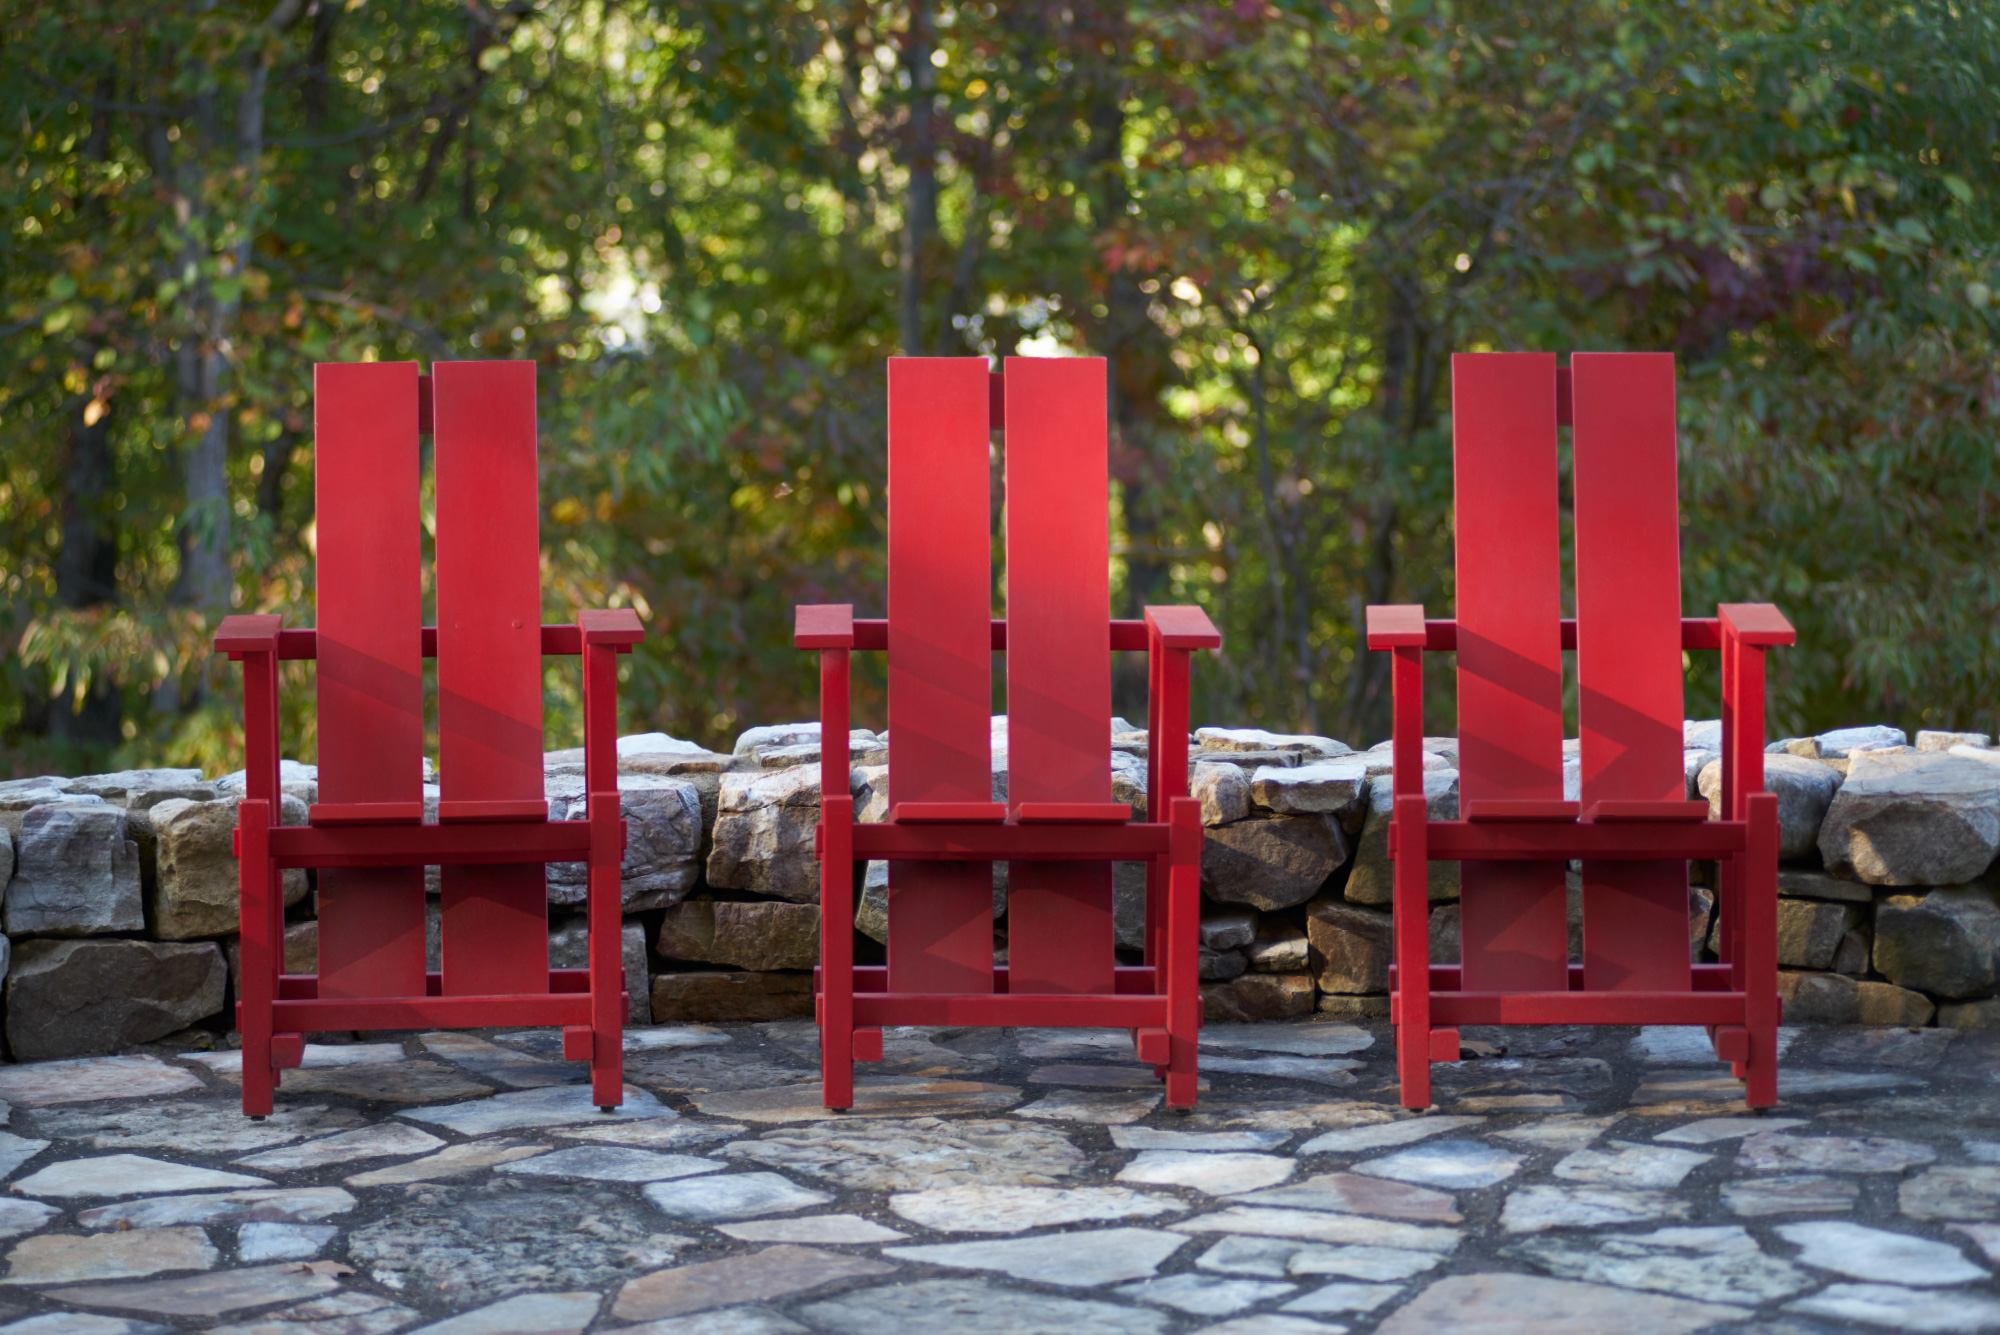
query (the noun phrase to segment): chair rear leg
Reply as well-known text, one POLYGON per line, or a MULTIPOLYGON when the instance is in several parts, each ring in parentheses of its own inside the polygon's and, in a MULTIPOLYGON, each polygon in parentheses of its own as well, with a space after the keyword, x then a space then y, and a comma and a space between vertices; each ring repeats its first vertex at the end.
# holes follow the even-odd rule
POLYGON ((1391 811, 1398 828, 1398 848, 1393 870, 1393 936, 1397 983, 1395 1003, 1397 1058, 1401 1103, 1407 1108, 1420 1111, 1431 1106, 1431 1063, 1433 1050, 1429 985, 1428 884, 1425 826, 1427 810, 1423 795, 1396 797, 1391 811))
POLYGON ((588 957, 590 966, 591 1032, 590 1070, 593 1102, 604 1112, 613 1112, 623 1102, 622 1027, 627 1005, 622 964, 621 872, 622 831, 616 794, 597 800, 601 812, 596 822, 606 828, 593 832, 595 847, 588 868, 588 957))
POLYGON ((1202 1006, 1199 988, 1200 853, 1203 844, 1199 802, 1190 797, 1172 798, 1170 818, 1174 828, 1174 853, 1168 876, 1167 971, 1169 1058, 1165 1075, 1167 1107, 1185 1109, 1195 1107, 1198 1095, 1198 1048, 1202 1006))
POLYGON ((1742 1064, 1746 1103, 1753 1108, 1774 1107, 1778 1098, 1777 1031, 1781 1013, 1776 984, 1777 884, 1778 825, 1776 796, 1763 792, 1751 794, 1746 801, 1749 835, 1738 880, 1742 893, 1742 908, 1746 1026, 1749 1037, 1749 1059, 1742 1064))
POLYGON ((242 1107, 245 1114, 259 1119, 272 1113, 277 1076, 272 1057, 273 1011, 282 946, 280 896, 276 870, 269 857, 268 829, 271 819, 271 803, 259 800, 241 802, 238 810, 240 929, 241 963, 238 1024, 241 1040, 242 1107))

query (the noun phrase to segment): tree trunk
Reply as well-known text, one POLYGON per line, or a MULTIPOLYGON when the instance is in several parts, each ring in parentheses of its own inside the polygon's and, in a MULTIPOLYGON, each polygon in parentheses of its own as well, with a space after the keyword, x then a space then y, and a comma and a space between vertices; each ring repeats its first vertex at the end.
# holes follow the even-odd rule
POLYGON ((925 0, 913 0, 903 53, 904 65, 911 79, 908 180, 899 263, 900 301, 900 345, 905 356, 922 356, 925 351, 922 323, 923 285, 922 263, 927 242, 936 229, 936 202, 933 40, 929 7, 925 0))

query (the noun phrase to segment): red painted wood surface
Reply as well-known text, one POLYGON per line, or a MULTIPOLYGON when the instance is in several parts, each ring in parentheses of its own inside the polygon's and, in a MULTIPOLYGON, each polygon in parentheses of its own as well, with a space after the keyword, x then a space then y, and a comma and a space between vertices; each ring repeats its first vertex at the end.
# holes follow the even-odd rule
MULTIPOLYGON (((990 802, 992 556, 989 535, 989 372, 976 358, 891 358, 888 369, 889 557, 888 580, 888 724, 891 803, 990 802)), ((977 863, 927 866, 891 862, 888 894, 889 967, 901 992, 990 992, 992 961, 991 867, 977 863)))
MULTIPOLYGON (((1673 358, 1657 353, 1577 353, 1572 359, 1578 689, 1584 807, 1606 800, 1684 801, 1682 666, 1679 653, 1680 589, 1673 358)), ((1587 861, 1583 868, 1584 956, 1586 976, 1592 989, 1658 991, 1688 987, 1688 953, 1660 949, 1671 930, 1685 934, 1688 911, 1686 865, 1679 862, 1614 866, 1587 861)))
MULTIPOLYGON (((1479 821, 1479 808, 1493 803, 1548 803, 1562 800, 1562 665, 1555 356, 1544 353, 1457 354, 1452 360, 1460 778, 1460 808, 1479 821)), ((1483 990, 1536 990, 1560 986, 1569 960, 1564 862, 1466 862, 1462 864, 1461 939, 1468 987, 1483 990)))
MULTIPOLYGON (((1008 358, 1005 371, 1006 599, 1009 646, 1006 661, 1010 804, 1021 821, 1035 808, 1090 804, 1102 810, 1112 799, 1109 755, 1111 674, 1104 627, 1109 620, 1107 432, 1105 362, 1097 358, 1051 359, 1008 358)), ((1008 964, 1021 990, 1052 993, 1110 991, 1114 958, 1110 863, 1018 862, 1008 867, 1008 964)))
MULTIPOLYGON (((536 456, 535 363, 527 361, 438 363, 433 369, 434 417, 440 822, 544 819, 541 616, 536 456)), ((526 993, 544 986, 548 963, 545 869, 539 862, 442 868, 442 970, 447 995, 526 993)))
MULTIPOLYGON (((392 817, 413 823, 422 819, 422 696, 417 366, 413 362, 317 366, 315 376, 317 703, 320 818, 349 803, 393 804, 392 817)), ((323 993, 330 997, 394 996, 421 989, 425 962, 422 866, 330 870, 318 883, 319 954, 323 993)))

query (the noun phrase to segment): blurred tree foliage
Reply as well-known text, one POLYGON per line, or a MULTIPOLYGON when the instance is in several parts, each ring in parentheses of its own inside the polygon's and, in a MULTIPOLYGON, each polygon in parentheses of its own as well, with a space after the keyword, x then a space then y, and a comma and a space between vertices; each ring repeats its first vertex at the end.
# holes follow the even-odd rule
MULTIPOLYGON (((547 607, 635 605, 652 634, 629 668, 626 721, 722 745, 746 723, 812 715, 812 667, 788 645, 792 603, 882 604, 882 358, 895 353, 1100 354, 1112 360, 1116 612, 1192 599, 1224 626, 1227 650, 1198 674, 1200 716, 1372 740, 1386 733, 1386 675, 1356 636, 1368 602, 1451 604, 1449 353, 1487 348, 1670 348, 1680 355, 1686 604, 1774 599, 1802 630, 1773 672, 1773 724, 1790 732, 1865 719, 2000 731, 2000 594, 1995 574, 2000 158, 2000 5, 1993 0, 1561 0, 1533 7, 1447 0, 1012 0, 1004 4, 807 0, 0 1, 0 246, 0 771, 145 762, 234 767, 241 743, 230 676, 205 645, 227 609, 312 617, 312 363, 329 359, 527 357, 541 364, 547 607)), ((292 666, 287 749, 311 756, 309 666, 292 666)), ((1696 664, 1689 712, 1714 710, 1713 670, 1696 664)), ((1139 710, 1137 674, 1119 677, 1121 713, 1139 710)), ((1448 661, 1432 708, 1449 718, 1448 661)))

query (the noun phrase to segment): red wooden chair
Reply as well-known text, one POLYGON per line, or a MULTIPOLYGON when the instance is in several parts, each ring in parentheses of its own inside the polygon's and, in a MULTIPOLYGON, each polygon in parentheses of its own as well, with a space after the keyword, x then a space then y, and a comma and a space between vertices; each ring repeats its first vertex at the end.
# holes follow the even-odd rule
POLYGON ((853 1061, 881 1060, 882 1025, 1113 1026, 1134 1029, 1137 1054, 1164 1078, 1170 1106, 1196 1101, 1200 805, 1186 795, 1189 653, 1221 641, 1197 607, 1150 607, 1143 622, 1109 620, 1106 377, 1102 359, 1007 359, 1004 374, 989 374, 983 358, 897 358, 888 362, 889 554, 887 621, 854 619, 850 605, 800 606, 796 645, 820 651, 823 789, 820 837, 822 925, 818 1001, 826 1107, 853 1106, 853 1061), (856 824, 848 786, 849 653, 887 650, 890 808, 885 823, 856 824), (1111 799, 1109 650, 1147 651, 1150 671, 1148 821, 1111 799), (887 967, 854 967, 851 942, 857 864, 889 860, 887 967), (1146 964, 1120 968, 1114 956, 1111 862, 1148 864, 1146 964), (1005 424, 1008 619, 993 620, 989 498, 990 432, 1005 424), (1007 651, 1009 785, 1006 804, 991 801, 990 718, 994 651, 1007 651), (991 863, 1009 862, 1008 965, 994 966, 991 863))
POLYGON ((248 766, 238 825, 242 962, 239 1007, 245 1113, 268 1115, 281 1069, 300 1064, 304 1033, 332 1030, 561 1024, 566 1058, 590 1063, 594 1101, 607 1110, 622 1102, 620 866, 624 834, 616 783, 616 658, 644 635, 633 611, 579 611, 576 626, 541 625, 534 364, 530 362, 438 363, 428 378, 413 363, 325 364, 315 368, 317 629, 281 629, 278 615, 228 616, 214 644, 243 665, 248 766), (542 655, 582 655, 588 818, 550 822, 544 797, 542 655), (277 662, 316 658, 320 798, 304 827, 278 826, 277 662), (589 969, 549 969, 545 863, 588 863, 589 969), (318 867, 318 974, 283 976, 281 868, 318 867), (437 627, 422 625, 418 434, 434 434, 437 627), (425 823, 421 777, 424 658, 437 659, 440 792, 436 823, 425 823), (426 970, 424 866, 441 866, 442 969, 426 970))
POLYGON ((1703 1024, 1746 1088, 1750 1107, 1776 1100, 1776 797, 1763 792, 1764 649, 1794 642, 1792 626, 1769 604, 1722 604, 1716 618, 1681 618, 1673 360, 1670 354, 1576 354, 1561 372, 1552 354, 1461 354, 1452 359, 1458 619, 1426 621, 1419 605, 1368 608, 1368 645, 1394 653, 1393 811, 1395 946, 1392 1006, 1403 1104, 1429 1106, 1431 1061, 1458 1059, 1458 1024, 1703 1024), (1709 820, 1707 804, 1685 800, 1682 652, 1720 649, 1723 686, 1723 819, 1709 820), (1461 820, 1427 821, 1421 766, 1423 653, 1457 651, 1461 820), (1426 868, 1430 860, 1462 862, 1462 964, 1428 962, 1426 868), (1690 963, 1687 860, 1720 859, 1721 964, 1690 963), (1561 617, 1557 425, 1573 425, 1576 619, 1561 617), (1575 649, 1581 748, 1581 803, 1562 800, 1562 653, 1575 649), (1582 860, 1583 961, 1569 962, 1564 866, 1582 860))

